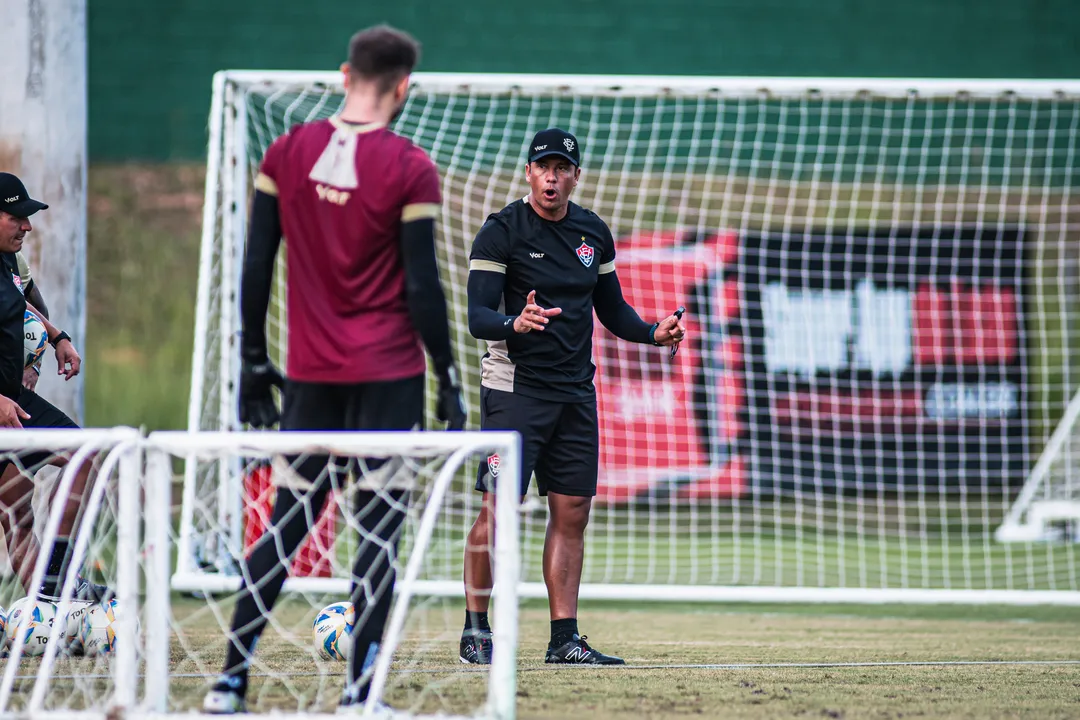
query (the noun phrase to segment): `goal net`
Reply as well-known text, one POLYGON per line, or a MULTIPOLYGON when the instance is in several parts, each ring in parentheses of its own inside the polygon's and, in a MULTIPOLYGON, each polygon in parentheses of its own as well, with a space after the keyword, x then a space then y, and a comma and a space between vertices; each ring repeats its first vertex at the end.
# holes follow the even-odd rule
MULTIPOLYGON (((480 344, 468 334, 465 293, 470 242, 488 214, 526 195, 524 145, 537 130, 556 124, 577 134, 582 147, 582 177, 574 199, 606 219, 617 241, 617 272, 629 302, 650 321, 685 305, 690 338, 673 358, 665 350, 623 343, 597 324, 593 341, 601 433, 600 485, 588 531, 582 597, 878 601, 1078 602, 1080 586, 1073 543, 1003 544, 994 539, 1077 388, 1078 218, 1080 87, 1076 82, 456 75, 419 73, 394 130, 421 145, 441 168, 444 200, 438 222, 441 271, 451 308, 453 339, 477 424, 480 344)), ((190 417, 190 429, 236 429, 237 291, 254 172, 267 146, 291 125, 335 114, 343 102, 337 73, 229 72, 214 78, 190 417)), ((246 500, 240 474, 188 464, 177 587, 193 588, 234 576, 246 529, 259 510, 246 500)), ((522 595, 542 597, 540 553, 546 521, 545 503, 531 493, 522 507, 522 595)), ((424 566, 430 592, 460 593, 461 558, 452 554, 424 566)), ((284 268, 279 266, 269 328, 274 360, 284 361, 284 268)), ((476 515, 479 498, 465 487, 455 500, 464 516, 476 515)))
MULTIPOLYGON (((186 462, 243 469, 266 466, 270 485, 294 489, 301 499, 295 509, 312 519, 319 515, 318 496, 338 525, 332 539, 317 548, 329 571, 322 577, 300 577, 270 612, 262 603, 257 614, 268 621, 255 651, 242 654, 249 668, 248 709, 281 717, 310 717, 334 712, 342 698, 355 635, 382 612, 387 624, 375 651, 364 651, 370 709, 387 705, 403 717, 513 718, 515 709, 518 615, 518 470, 520 442, 513 433, 155 433, 144 439, 135 430, 126 429, 96 433, 71 433, 41 440, 52 460, 59 457, 73 469, 59 478, 55 497, 67 497, 81 466, 89 469, 90 487, 82 492, 68 581, 56 598, 24 600, 25 588, 6 587, 15 605, 5 616, 7 658, 0 683, 0 714, 39 717, 155 717, 196 713, 223 669, 236 606, 244 599, 237 576, 205 584, 202 593, 172 593, 169 584, 179 538, 173 519, 173 490, 177 471, 186 462), (468 523, 455 499, 476 464, 497 453, 505 470, 497 480, 497 520, 493 547, 495 589, 492 600, 493 664, 481 673, 462 670, 458 654, 465 614, 461 600, 428 593, 421 587, 428 568, 464 551, 468 523), (105 597, 83 603, 76 580, 79 573, 108 589, 105 597), (304 489, 300 478, 314 475, 314 489, 304 489)), ((271 524, 252 540, 246 558, 268 547, 274 566, 299 562, 282 547, 284 534, 271 524)), ((50 547, 62 520, 56 502, 39 536, 42 547, 50 547)), ((38 587, 47 564, 43 553, 25 587, 38 587)), ((248 574, 249 583, 263 587, 267 579, 248 574)))
POLYGON ((134 707, 144 644, 137 640, 144 609, 138 599, 140 555, 140 433, 133 428, 117 428, 106 430, 30 430, 0 434, 0 513, 7 556, 0 585, 0 655, 0 716, 67 717, 87 711, 102 718, 110 706, 134 707), (93 584, 94 592, 87 595, 86 582, 93 584), (56 585, 46 582, 51 577, 60 579, 56 585))

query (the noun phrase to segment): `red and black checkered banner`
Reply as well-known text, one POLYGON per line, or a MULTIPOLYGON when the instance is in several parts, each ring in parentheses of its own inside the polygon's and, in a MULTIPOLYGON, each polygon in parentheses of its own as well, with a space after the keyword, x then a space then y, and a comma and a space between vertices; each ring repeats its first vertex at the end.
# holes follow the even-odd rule
POLYGON ((601 434, 600 501, 719 498, 810 483, 820 489, 951 489, 989 483, 999 488, 1020 483, 1029 461, 1026 407, 1025 284, 1022 234, 1017 228, 980 226, 912 228, 776 234, 698 233, 648 233, 619 239, 617 268, 626 298, 644 318, 660 318, 685 304, 689 338, 674 358, 665 349, 621 343, 597 323, 594 350, 601 434))

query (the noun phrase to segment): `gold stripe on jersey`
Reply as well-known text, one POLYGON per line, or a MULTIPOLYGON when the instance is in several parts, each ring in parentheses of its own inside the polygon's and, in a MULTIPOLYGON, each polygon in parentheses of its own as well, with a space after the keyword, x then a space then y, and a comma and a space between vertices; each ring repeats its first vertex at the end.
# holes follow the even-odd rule
POLYGON ((259 172, 255 180, 255 189, 269 195, 276 196, 278 195, 278 188, 276 182, 271 178, 263 173, 259 172))
POLYGON ((601 264, 598 269, 598 274, 605 274, 610 273, 615 271, 615 261, 610 262, 601 264))
POLYGON ((329 118, 329 122, 337 129, 358 134, 369 132, 385 127, 385 123, 375 122, 357 125, 346 122, 336 115, 329 118))
POLYGON ((492 261, 475 259, 470 261, 469 269, 471 271, 475 270, 495 272, 505 274, 506 270, 506 265, 492 261))
POLYGON ((438 203, 412 203, 404 206, 401 219, 403 223, 424 219, 434 219, 438 217, 440 207, 438 203))

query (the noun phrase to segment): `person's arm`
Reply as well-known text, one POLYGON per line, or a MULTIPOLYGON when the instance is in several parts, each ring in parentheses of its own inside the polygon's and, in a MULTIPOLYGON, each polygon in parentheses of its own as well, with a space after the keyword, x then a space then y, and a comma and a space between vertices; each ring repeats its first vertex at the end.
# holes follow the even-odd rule
POLYGON ((49 312, 41 293, 34 280, 30 280, 25 295, 27 302, 37 309, 38 313, 45 318, 49 319, 49 312))
POLYGON ((435 223, 433 218, 421 218, 402 223, 401 246, 405 277, 406 297, 410 318, 431 358, 436 372, 441 378, 448 373, 454 362, 450 339, 448 315, 445 297, 438 270, 435 246, 435 223))
POLYGON ((24 410, 13 400, 0 394, 0 428, 17 429, 21 429, 23 426, 21 421, 30 419, 30 415, 24 410))
POLYGON ((265 325, 272 289, 272 283, 275 260, 281 241, 281 224, 278 209, 278 200, 276 196, 258 189, 254 196, 249 225, 249 231, 240 288, 240 306, 242 326, 241 354, 243 359, 257 365, 266 363, 268 359, 265 325))
POLYGON ((16 262, 23 289, 23 293, 26 300, 35 307, 39 314, 49 319, 49 313, 48 309, 32 275, 28 261, 21 251, 15 253, 16 262))
POLYGON ((441 206, 441 191, 437 167, 422 150, 413 146, 405 157, 402 176, 405 180, 401 218, 400 244, 406 289, 406 301, 411 322, 432 360, 438 384, 436 399, 436 419, 445 423, 448 430, 463 430, 467 420, 467 412, 460 378, 455 364, 450 339, 449 322, 445 296, 439 275, 435 243, 435 222, 441 206))
POLYGON ((469 274, 467 286, 469 330, 476 339, 492 341, 506 340, 516 333, 524 333, 534 329, 541 329, 540 324, 545 321, 540 317, 534 317, 541 309, 528 303, 522 315, 507 315, 500 311, 504 301, 506 270, 511 257, 513 244, 509 228, 501 219, 493 215, 481 228, 475 237, 470 256, 469 274), (527 311, 530 321, 527 328, 524 316, 527 311))
POLYGON ((515 335, 515 324, 516 316, 508 316, 498 311, 503 296, 505 285, 505 271, 476 269, 476 261, 472 263, 467 285, 469 331, 474 337, 481 340, 500 341, 515 335))
MULTIPOLYGON (((37 308, 41 316, 48 318, 49 314, 48 309, 32 275, 29 264, 21 251, 15 254, 17 266, 22 283, 24 297, 30 304, 37 308)), ((40 376, 42 358, 39 358, 36 363, 25 368, 23 375, 23 387, 31 391, 35 390, 40 376)))
POLYGON ((28 310, 36 315, 45 327, 49 343, 53 346, 58 366, 58 375, 64 375, 66 380, 70 380, 79 374, 81 367, 81 358, 68 335, 50 322, 34 305, 27 301, 26 306, 28 310))
POLYGON ((464 428, 467 412, 462 395, 460 380, 455 366, 450 339, 448 313, 436 259, 434 218, 426 217, 402 223, 401 246, 406 285, 406 300, 411 320, 431 358, 439 385, 436 412, 438 420, 448 423, 449 430, 460 430, 464 428))
POLYGON ((276 178, 285 145, 291 140, 287 133, 275 140, 265 154, 254 184, 255 192, 249 215, 248 235, 240 283, 240 304, 241 326, 240 351, 241 362, 239 386, 237 396, 239 422, 255 428, 268 428, 278 423, 281 416, 270 388, 284 386, 284 378, 270 360, 268 354, 265 325, 271 295, 274 265, 282 234, 276 178))
POLYGON ((602 234, 604 241, 600 259, 599 274, 593 297, 595 311, 600 322, 617 337, 631 342, 661 346, 669 346, 681 341, 686 333, 679 316, 673 314, 656 323, 650 324, 642 320, 636 311, 625 301, 615 269, 616 256, 613 235, 604 223, 602 234))
POLYGON ((617 275, 612 265, 612 269, 599 275, 593 296, 595 311, 601 323, 617 337, 634 343, 655 344, 653 334, 659 324, 650 324, 642 320, 636 311, 625 301, 617 275))

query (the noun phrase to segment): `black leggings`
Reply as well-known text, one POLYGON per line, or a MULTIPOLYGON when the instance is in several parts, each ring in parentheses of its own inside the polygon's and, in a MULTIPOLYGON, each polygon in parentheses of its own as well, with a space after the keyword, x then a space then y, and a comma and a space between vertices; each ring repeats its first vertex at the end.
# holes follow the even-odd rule
MULTIPOLYGON (((233 618, 225 669, 227 675, 245 674, 256 642, 263 631, 289 572, 293 557, 317 519, 334 484, 329 479, 336 474, 327 471, 326 456, 312 456, 301 461, 299 469, 302 476, 317 475, 314 487, 307 491, 279 487, 269 527, 256 543, 245 564, 243 584, 233 618)), ((352 527, 359 532, 359 546, 353 567, 350 598, 356 609, 349 677, 350 685, 358 681, 366 685, 392 602, 397 550, 408 501, 406 490, 356 491, 352 527)))
MULTIPOLYGON (((245 562, 243 584, 234 614, 224 673, 246 689, 247 669, 254 647, 291 567, 293 555, 316 521, 332 488, 343 474, 325 455, 286 458, 290 466, 311 485, 308 490, 278 489, 270 524, 245 562)), ((408 499, 406 490, 356 491, 352 520, 361 540, 354 564, 351 595, 356 611, 348 690, 354 700, 366 699, 370 669, 388 617, 395 577, 394 563, 408 499)), ((340 430, 405 431, 423 428, 425 376, 420 375, 398 380, 351 385, 309 383, 287 380, 280 429, 294 431, 340 430)), ((409 473, 409 469, 398 459, 350 462, 356 467, 367 471, 357 477, 409 473)))

